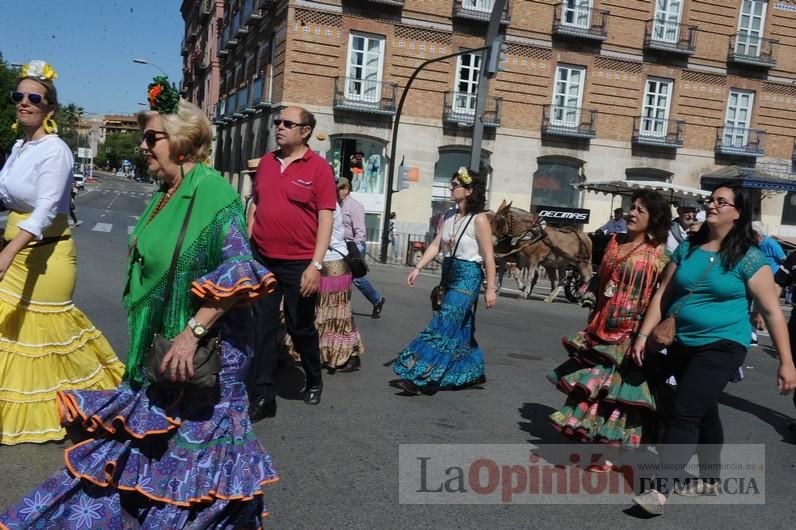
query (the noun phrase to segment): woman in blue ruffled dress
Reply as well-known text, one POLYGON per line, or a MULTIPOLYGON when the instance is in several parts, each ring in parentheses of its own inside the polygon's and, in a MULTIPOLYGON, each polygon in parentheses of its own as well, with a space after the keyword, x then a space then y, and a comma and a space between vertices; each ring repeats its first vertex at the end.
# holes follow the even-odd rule
POLYGON ((450 180, 451 197, 457 207, 447 212, 435 237, 408 278, 408 285, 413 286, 420 271, 442 251, 444 256, 443 271, 444 295, 441 306, 425 329, 400 353, 393 366, 394 372, 401 378, 398 384, 406 393, 415 394, 443 389, 455 389, 485 382, 485 372, 483 354, 474 337, 476 307, 483 280, 486 275, 485 304, 488 310, 496 304, 495 269, 491 231, 489 221, 484 213, 485 201, 485 185, 483 179, 461 167, 450 180))
POLYGON ((252 353, 252 321, 246 302, 273 289, 273 276, 253 259, 247 242, 241 200, 218 172, 203 165, 212 139, 210 124, 199 108, 181 100, 164 78, 156 79, 149 91, 151 110, 138 115, 149 172, 163 182, 130 236, 127 283, 124 296, 131 338, 124 381, 117 390, 59 392, 58 404, 63 423, 76 444, 65 450, 66 466, 0 517, 0 529, 151 528, 260 528, 264 513, 263 486, 278 479, 269 456, 252 432, 244 379, 252 353), (200 339, 207 333, 219 335, 222 370, 213 389, 201 389, 185 383, 193 377, 194 357, 200 339), (174 340, 159 369, 173 381, 167 385, 149 382, 147 352, 156 331, 174 340), (188 218, 170 290, 165 286, 180 231, 188 218))

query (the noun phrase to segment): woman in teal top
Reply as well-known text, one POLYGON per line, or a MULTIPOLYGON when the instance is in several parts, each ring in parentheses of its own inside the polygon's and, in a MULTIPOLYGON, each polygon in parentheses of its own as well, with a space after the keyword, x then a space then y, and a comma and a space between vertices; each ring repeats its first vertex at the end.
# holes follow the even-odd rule
MULTIPOLYGON (((744 359, 750 341, 751 331, 748 308, 753 299, 760 308, 780 357, 777 385, 781 393, 786 394, 796 387, 796 368, 793 363, 786 324, 778 302, 772 272, 759 248, 751 227, 752 205, 748 195, 736 182, 717 186, 705 203, 706 220, 701 229, 679 245, 663 275, 661 285, 651 302, 633 347, 632 356, 637 364, 643 365, 648 335, 662 319, 662 307, 667 308, 665 316, 676 314, 676 335, 666 357, 667 370, 678 382, 660 453, 663 475, 656 477, 664 486, 661 491, 649 490, 634 498, 633 502, 649 513, 662 514, 667 493, 671 493, 677 480, 684 480, 683 470, 700 443, 700 469, 721 470, 720 449, 723 442, 723 431, 718 412, 719 396, 744 359)), ((679 489, 678 493, 688 495, 717 491, 716 474, 679 489)))

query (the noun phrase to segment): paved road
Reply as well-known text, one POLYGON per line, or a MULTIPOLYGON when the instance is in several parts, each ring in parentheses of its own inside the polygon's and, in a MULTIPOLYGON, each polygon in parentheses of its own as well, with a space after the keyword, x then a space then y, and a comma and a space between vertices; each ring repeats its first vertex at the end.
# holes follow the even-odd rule
MULTIPOLYGON (((367 347, 361 372, 326 376, 322 404, 309 408, 299 399, 300 373, 286 371, 277 418, 257 423, 255 433, 272 455, 282 480, 267 489, 266 500, 271 512, 270 524, 276 528, 614 528, 668 528, 672 526, 710 528, 783 528, 793 526, 794 435, 785 428, 794 413, 790 399, 779 398, 774 391, 775 362, 767 347, 754 348, 747 357, 746 381, 729 387, 721 406, 727 442, 766 444, 766 505, 736 506, 703 506, 686 503, 670 508, 664 518, 641 520, 618 505, 403 505, 398 503, 398 448, 401 443, 518 444, 533 446, 564 441, 546 422, 546 416, 562 403, 562 395, 544 380, 544 375, 566 357, 560 345, 560 336, 576 331, 584 322, 585 312, 573 305, 501 297, 494 311, 479 310, 477 334, 486 355, 488 382, 483 388, 408 398, 387 384, 393 377, 388 361, 426 324, 430 316, 427 294, 437 279, 425 275, 413 290, 405 286, 406 268, 374 266, 371 277, 387 298, 383 319, 373 320, 363 296, 354 294, 354 307, 367 347)), ((78 215, 85 223, 75 231, 80 261, 77 303, 107 335, 122 358, 126 340, 125 315, 120 303, 127 232, 153 186, 106 178, 99 186, 78 197, 78 215)), ((63 464, 62 444, 0 448, 0 507, 7 506, 63 464)))

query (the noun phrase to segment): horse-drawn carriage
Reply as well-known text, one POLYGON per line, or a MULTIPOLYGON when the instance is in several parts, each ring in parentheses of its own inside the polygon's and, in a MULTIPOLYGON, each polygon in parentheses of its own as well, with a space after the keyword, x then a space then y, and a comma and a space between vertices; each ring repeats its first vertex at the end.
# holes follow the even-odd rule
MULTIPOLYGON (((586 234, 573 227, 560 227, 548 226, 543 218, 524 210, 515 207, 504 201, 495 213, 489 215, 498 269, 498 287, 506 274, 512 275, 525 298, 529 297, 538 278, 537 267, 542 265, 551 281, 551 293, 545 298, 545 302, 553 302, 562 287, 567 300, 576 301, 577 293, 583 283, 591 279, 593 270, 597 270, 611 236, 603 233, 586 234), (523 271, 531 277, 529 285, 525 283, 529 278, 523 278, 523 271)), ((652 189, 664 195, 674 207, 686 199, 701 199, 709 194, 705 191, 665 182, 647 181, 610 181, 574 185, 577 189, 616 196, 630 196, 638 189, 652 189)))

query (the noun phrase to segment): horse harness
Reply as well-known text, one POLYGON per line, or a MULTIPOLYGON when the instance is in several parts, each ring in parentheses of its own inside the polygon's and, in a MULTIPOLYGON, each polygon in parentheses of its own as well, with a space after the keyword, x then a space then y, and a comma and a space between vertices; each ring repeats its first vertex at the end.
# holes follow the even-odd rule
POLYGON ((586 262, 591 261, 584 256, 584 245, 583 241, 575 229, 568 227, 559 228, 558 230, 565 232, 575 233, 579 244, 579 249, 578 256, 572 256, 562 250, 554 245, 546 231, 546 225, 543 220, 536 220, 530 227, 526 229, 518 236, 511 236, 514 223, 514 217, 509 210, 508 217, 508 234, 497 241, 511 237, 511 246, 513 247, 522 242, 521 245, 506 253, 495 254, 495 259, 501 259, 519 252, 524 248, 541 241, 549 248, 551 252, 557 251, 573 261, 580 262, 586 262))

